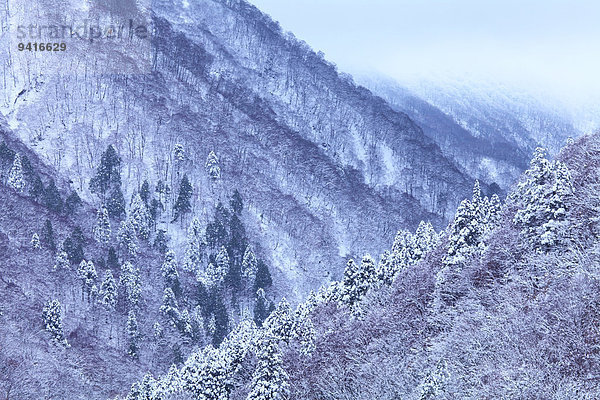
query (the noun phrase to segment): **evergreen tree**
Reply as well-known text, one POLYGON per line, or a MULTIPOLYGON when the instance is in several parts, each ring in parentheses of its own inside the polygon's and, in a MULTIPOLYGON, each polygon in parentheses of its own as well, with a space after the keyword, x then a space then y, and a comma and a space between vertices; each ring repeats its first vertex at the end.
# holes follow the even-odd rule
POLYGON ((37 201, 40 202, 44 199, 43 198, 45 191, 45 187, 39 175, 36 174, 32 180, 29 190, 30 195, 37 201))
POLYGON ((265 291, 261 288, 259 288, 256 294, 256 299, 254 309, 254 321, 257 326, 261 326, 268 316, 270 307, 269 301, 266 298, 265 291))
POLYGON ((125 215, 125 200, 122 192, 120 187, 116 187, 111 188, 108 194, 108 197, 106 201, 106 207, 110 217, 117 219, 122 219, 125 215))
POLYGON ((242 286, 242 266, 243 258, 247 245, 247 241, 245 229, 237 214, 232 214, 230 221, 230 239, 227 248, 230 260, 227 278, 228 286, 232 289, 234 294, 240 290, 242 286))
POLYGON ((50 220, 47 218, 41 231, 41 240, 44 246, 53 252, 55 252, 57 248, 56 247, 55 237, 53 228, 50 220))
POLYGON ((310 316, 310 312, 315 308, 313 303, 315 295, 312 291, 307 302, 299 304, 296 310, 294 323, 292 333, 292 337, 300 343, 300 353, 304 355, 311 355, 315 349, 315 342, 316 334, 315 327, 310 316))
POLYGON ((77 277, 81 280, 82 284, 82 294, 87 292, 89 298, 93 288, 95 284, 95 280, 97 279, 97 273, 94 265, 92 261, 86 262, 86 260, 82 260, 77 271, 77 277))
POLYGON ((70 236, 65 239, 62 246, 62 251, 64 251, 67 255, 71 264, 79 264, 85 257, 83 248, 83 244, 76 240, 75 240, 70 236))
POLYGON ((233 212, 237 215, 241 215, 243 208, 243 200, 238 190, 236 189, 235 189, 230 201, 230 205, 233 212))
POLYGON ((115 309, 117 301, 117 286, 111 270, 109 268, 106 272, 100 288, 99 294, 100 298, 99 300, 101 304, 105 307, 107 311, 111 312, 115 309))
POLYGON ((132 257, 135 257, 137 254, 139 249, 137 241, 135 228, 129 219, 125 221, 122 221, 117 235, 119 241, 119 245, 132 257))
POLYGON ((388 286, 392 284, 396 274, 398 271, 394 268, 394 264, 392 260, 392 256, 389 251, 385 251, 380 260, 377 271, 378 279, 380 282, 388 286))
POLYGON ((148 206, 150 197, 150 187, 149 182, 145 179, 143 182, 139 192, 140 197, 143 201, 146 206, 148 206))
MULTIPOLYGON (((100 194, 103 199, 106 193, 110 187, 118 187, 119 191, 121 186, 120 167, 121 160, 113 146, 109 145, 106 151, 102 155, 100 164, 94 176, 90 181, 90 192, 100 194)), ((111 211, 109 207, 109 212, 111 211)))
POLYGON ((272 280, 270 272, 265 262, 261 260, 258 260, 257 265, 257 269, 255 283, 254 287, 257 291, 260 287, 266 289, 272 285, 272 280))
POLYGON ((374 260, 372 259, 370 255, 365 255, 359 267, 353 260, 349 260, 346 267, 342 284, 342 302, 351 307, 355 306, 364 296, 368 291, 377 281, 377 273, 374 260))
POLYGON ((229 269, 230 263, 230 259, 227 250, 223 245, 216 256, 216 265, 221 274, 225 275, 229 269))
POLYGON ((161 272, 165 283, 165 287, 171 288, 176 295, 180 295, 181 291, 179 280, 179 276, 177 270, 177 265, 176 256, 174 251, 171 250, 166 253, 164 261, 161 268, 161 272))
POLYGON ((83 204, 77 192, 73 191, 67 198, 65 202, 65 207, 64 207, 67 214, 72 214, 78 211, 78 210, 82 205, 83 204))
POLYGON ((257 274, 258 264, 256 257, 250 246, 247 246, 244 253, 242 264, 242 269, 243 275, 246 281, 246 288, 254 288, 257 274))
POLYGON ((56 257, 55 263, 53 267, 55 271, 69 270, 71 265, 67 254, 65 251, 60 251, 56 257))
POLYGON ((223 351, 208 345, 204 349, 196 351, 186 361, 181 372, 181 377, 184 390, 192 395, 195 399, 212 400, 229 399, 229 394, 231 387, 226 356, 223 351))
POLYGON ((538 148, 535 153, 530 168, 526 173, 526 179, 518 185, 516 192, 512 194, 512 199, 519 208, 514 218, 514 222, 520 227, 523 235, 538 252, 546 252, 565 242, 568 236, 569 221, 566 219, 570 201, 573 195, 573 190, 570 173, 565 164, 559 161, 551 162, 546 159, 546 153, 544 149, 538 148))
POLYGON ((128 314, 127 327, 127 333, 129 342, 128 349, 128 354, 134 358, 138 358, 139 354, 139 348, 138 343, 139 339, 139 335, 137 319, 134 311, 130 310, 128 314))
POLYGON ((25 185, 25 181, 23 175, 23 170, 21 161, 21 157, 19 153, 16 153, 14 157, 12 168, 10 169, 8 177, 8 185, 15 190, 20 193, 24 192, 25 185))
POLYGON ((181 314, 181 318, 180 323, 178 327, 183 335, 190 337, 194 336, 193 335, 193 331, 191 318, 187 309, 186 310, 185 308, 181 314))
POLYGON ((174 326, 178 326, 181 319, 181 315, 179 311, 179 307, 175 295, 173 291, 170 287, 166 287, 164 291, 163 300, 162 304, 160 308, 160 312, 167 316, 174 326))
POLYGON ((193 189, 191 184, 188 179, 187 174, 184 174, 180 184, 178 197, 174 206, 173 211, 174 216, 172 222, 174 222, 179 218, 183 221, 183 215, 191 211, 191 203, 190 201, 193 193, 193 189))
POLYGON ((47 208, 55 212, 61 212, 63 209, 63 201, 57 188, 55 184, 54 180, 51 179, 49 184, 45 190, 44 195, 44 203, 47 208))
POLYGON ((53 340, 66 345, 67 343, 66 338, 65 340, 62 324, 62 314, 61 305, 58 300, 51 300, 46 303, 42 311, 42 316, 44 324, 45 329, 52 335, 53 340))
POLYGON ((265 334, 270 337, 288 343, 292 337, 295 320, 290 305, 285 298, 283 298, 272 313, 267 317, 263 324, 265 330, 265 334))
POLYGON ((140 238, 144 239, 148 239, 150 231, 151 217, 145 204, 139 194, 134 197, 132 204, 130 213, 128 218, 136 233, 140 238))
POLYGON ((13 150, 8 147, 4 141, 0 144, 0 165, 5 168, 12 164, 14 161, 16 154, 13 150))
POLYGON ((31 245, 34 250, 39 250, 41 247, 40 239, 38 234, 36 233, 34 233, 31 240, 31 245))
POLYGON ((229 318, 227 310, 222 298, 219 294, 215 293, 214 310, 215 324, 215 328, 212 342, 215 347, 218 347, 229 332, 229 318))
POLYGON ((283 362, 281 358, 280 351, 276 341, 266 337, 259 341, 257 354, 258 364, 252 376, 251 389, 246 400, 278 400, 286 399, 289 389, 288 376, 283 367, 283 362))
POLYGON ((164 254, 168 251, 168 246, 167 244, 168 240, 166 235, 166 231, 160 228, 157 232, 154 242, 153 247, 158 250, 159 253, 164 254))
POLYGON ((222 285, 225 279, 227 269, 222 267, 217 263, 209 263, 205 271, 203 279, 199 279, 202 281, 212 290, 218 290, 222 285))
POLYGON ((106 264, 108 268, 113 269, 115 270, 120 268, 120 266, 116 251, 115 251, 114 247, 111 246, 108 251, 108 255, 106 264))
POLYGON ((193 311, 191 317, 191 323, 193 335, 196 341, 200 341, 204 337, 203 332, 204 334, 204 325, 203 310, 201 306, 196 306, 193 311))
POLYGON ((120 284, 124 289, 125 294, 127 303, 130 308, 134 308, 138 305, 141 294, 141 289, 140 272, 139 268, 135 267, 129 262, 124 262, 121 268, 120 284))
POLYGON ((200 268, 202 259, 202 230, 199 219, 195 217, 192 220, 188 229, 187 238, 187 246, 184 263, 183 267, 185 271, 192 272, 198 272, 200 268))
POLYGON ((185 150, 183 145, 179 143, 176 143, 174 147, 174 159, 176 163, 182 163, 185 159, 185 150))
POLYGON ((211 180, 215 181, 219 179, 221 175, 221 171, 218 158, 214 152, 215 151, 211 151, 208 156, 206 162, 205 166, 207 173, 211 180))
POLYGON ((110 240, 111 230, 109 218, 108 211, 105 207, 101 207, 97 212, 96 224, 93 230, 94 239, 99 242, 104 244, 108 244, 110 240))

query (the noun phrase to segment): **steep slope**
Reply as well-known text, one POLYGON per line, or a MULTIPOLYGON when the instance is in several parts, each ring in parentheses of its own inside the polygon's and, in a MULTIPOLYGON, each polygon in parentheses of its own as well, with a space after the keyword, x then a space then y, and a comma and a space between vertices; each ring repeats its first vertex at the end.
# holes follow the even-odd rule
MULTIPOLYGON (((121 48, 114 49, 99 40, 90 47, 84 43, 68 41, 69 52, 60 55, 60 60, 23 53, 4 53, 2 62, 11 77, 3 82, 2 110, 15 132, 45 160, 75 184, 83 199, 98 202, 88 189, 88 180, 107 144, 114 144, 125 165, 125 196, 130 199, 146 177, 154 184, 161 180, 173 187, 167 209, 174 204, 179 176, 186 172, 194 186, 193 213, 206 223, 217 201, 226 199, 236 187, 247 201, 249 211, 244 217, 251 233, 260 238, 264 255, 277 267, 276 272, 298 296, 341 272, 342 261, 352 251, 378 252, 399 227, 414 227, 423 218, 441 226, 471 185, 472 178, 458 168, 405 114, 393 110, 383 101, 338 75, 334 68, 300 42, 283 34, 276 24, 247 2, 207 0, 181 7, 171 1, 155 2, 146 11, 153 28, 151 42, 133 37, 121 48), (119 68, 139 58, 136 75, 103 74, 97 65, 103 65, 105 51, 119 68), (222 171, 220 182, 212 183, 203 169, 206 157, 213 149, 219 157, 222 171), (174 144, 184 145, 186 161, 178 165, 173 157, 174 144)), ((75 20, 100 17, 117 19, 123 15, 95 3, 84 9, 47 0, 18 11, 26 23, 34 15, 75 20)), ((183 227, 164 218, 160 226, 169 230, 180 258, 183 251, 183 227)))
POLYGON ((495 182, 506 191, 526 167, 529 156, 538 145, 546 147, 554 154, 558 152, 568 137, 578 137, 582 132, 575 127, 566 110, 546 105, 533 96, 499 85, 444 81, 407 81, 403 85, 390 78, 362 73, 357 75, 357 81, 384 98, 399 110, 406 113, 423 128, 425 134, 430 137, 441 147, 443 152, 473 175, 488 183, 495 182))
MULTIPOLYGON (((352 399, 495 398, 593 399, 600 395, 597 369, 600 364, 600 337, 597 332, 600 273, 598 167, 600 160, 600 135, 582 137, 562 151, 557 162, 551 163, 538 153, 519 185, 513 188, 497 220, 484 222, 467 210, 482 200, 476 195, 458 211, 458 216, 438 243, 417 263, 400 267, 391 286, 376 282, 358 304, 349 305, 343 294, 353 288, 347 278, 317 307, 311 319, 316 325, 316 349, 313 357, 300 357, 291 349, 285 350, 290 381, 290 398, 352 399), (467 235, 460 240, 465 224, 470 224, 467 235), (551 244, 540 233, 548 232, 551 244)), ((390 254, 405 254, 396 241, 390 254)))

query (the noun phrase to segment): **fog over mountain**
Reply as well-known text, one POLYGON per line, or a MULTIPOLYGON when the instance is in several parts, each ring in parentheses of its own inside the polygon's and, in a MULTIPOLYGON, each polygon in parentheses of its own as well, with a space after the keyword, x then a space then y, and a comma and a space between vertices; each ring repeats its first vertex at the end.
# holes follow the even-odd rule
MULTIPOLYGON (((0 399, 317 399, 594 398, 599 395, 598 298, 599 140, 572 111, 531 94, 486 82, 418 79, 380 72, 355 73, 332 53, 285 21, 266 2, 263 10, 245 0, 85 2, 0 0, 0 353, 0 399)), ((326 4, 337 16, 322 12, 325 3, 306 2, 296 21, 330 19, 330 30, 316 35, 333 43, 336 29, 364 14, 365 24, 356 27, 382 42, 370 49, 385 59, 388 37, 379 30, 397 20, 390 10, 404 10, 406 26, 427 30, 409 15, 426 12, 423 5, 376 1, 366 7, 355 2, 326 4), (375 30, 376 15, 384 18, 375 30)), ((456 10, 493 11, 472 2, 458 2, 456 10)), ((436 3, 427 7, 436 22, 447 7, 436 3)), ((354 57, 366 57, 358 40, 354 57)))

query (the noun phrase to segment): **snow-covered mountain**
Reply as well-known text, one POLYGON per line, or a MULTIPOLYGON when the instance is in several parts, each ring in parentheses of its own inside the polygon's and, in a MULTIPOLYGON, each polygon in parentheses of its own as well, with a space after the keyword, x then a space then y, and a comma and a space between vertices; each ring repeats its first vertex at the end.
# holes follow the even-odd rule
POLYGON ((543 146, 553 154, 557 153, 569 137, 577 137, 583 133, 567 108, 547 102, 542 102, 535 96, 525 91, 512 88, 505 85, 465 80, 442 79, 434 80, 421 79, 407 80, 401 83, 392 79, 374 74, 360 73, 355 76, 358 82, 382 97, 400 111, 407 113, 441 148, 444 153, 463 167, 470 174, 490 184, 495 183, 506 190, 524 169, 535 147, 543 146))
MULTIPOLYGON (((130 199, 146 178, 154 185, 160 180, 174 188, 169 204, 173 204, 178 175, 187 173, 194 187, 193 213, 203 221, 209 221, 216 200, 226 198, 236 187, 249 205, 244 218, 281 277, 301 293, 340 273, 344 257, 355 251, 377 252, 401 227, 414 227, 423 218, 440 227, 451 217, 456 205, 468 192, 473 178, 442 152, 410 118, 352 82, 302 42, 285 33, 271 19, 245 1, 205 0, 182 5, 171 1, 154 1, 151 9, 135 11, 146 17, 152 32, 150 43, 134 36, 122 46, 110 47, 99 41, 92 46, 68 40, 69 50, 54 59, 17 52, 4 53, 2 60, 8 79, 3 80, 1 109, 13 131, 62 176, 71 181, 81 197, 97 205, 97 199, 89 192, 88 181, 106 146, 113 143, 123 161, 125 198, 130 199), (220 159, 222 174, 218 186, 211 184, 203 167, 210 150, 220 159), (186 161, 175 171, 174 144, 184 145, 186 161), (136 70, 135 74, 104 74, 104 68, 111 72, 136 70), (105 65, 107 52, 115 64, 105 65)), ((48 14, 53 18, 119 20, 124 12, 93 3, 84 8, 48 0, 12 12, 29 22, 48 14)), ((168 224, 161 222, 169 231, 175 247, 182 252, 185 225, 168 224)), ((10 17, 8 27, 17 17, 10 17)))

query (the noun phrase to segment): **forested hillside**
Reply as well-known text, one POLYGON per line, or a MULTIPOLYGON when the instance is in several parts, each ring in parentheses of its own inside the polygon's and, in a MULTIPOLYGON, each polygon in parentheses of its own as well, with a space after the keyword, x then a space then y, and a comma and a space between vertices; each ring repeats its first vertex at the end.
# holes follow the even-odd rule
POLYGON ((293 311, 284 299, 260 328, 246 320, 218 348, 208 347, 193 354, 179 369, 174 368, 157 380, 149 374, 133 386, 128 398, 337 399, 440 399, 473 398, 592 399, 600 396, 600 378, 597 373, 600 358, 600 336, 597 330, 600 276, 598 228, 600 212, 598 192, 600 156, 600 136, 587 136, 566 147, 555 162, 547 159, 544 149, 537 149, 526 173, 502 203, 496 196, 485 198, 476 182, 472 197, 462 202, 452 223, 438 235, 429 224, 422 223, 414 234, 404 231, 399 232, 390 250, 380 255, 378 263, 368 254, 359 261, 349 260, 342 280, 321 288, 293 311))
MULTIPOLYGON (((538 148, 522 180, 511 186, 539 138, 509 128, 525 123, 517 116, 504 122, 505 112, 493 113, 490 130, 473 131, 485 112, 475 107, 474 125, 458 114, 411 97, 406 110, 374 95, 245 0, 83 2, 0 0, 0 265, 0 399, 41 399, 319 399, 594 398, 599 396, 598 255, 600 136, 584 136, 554 158, 538 148), (149 34, 67 42, 68 51, 57 53, 14 52, 13 24, 121 23, 132 19, 149 34)), ((561 124, 551 146, 558 146, 569 129, 561 124)), ((544 117, 536 133, 545 133, 544 117)))
MULTIPOLYGON (((190 210, 177 224, 161 219, 158 228, 170 231, 177 252, 183 252, 185 231, 194 215, 207 224, 218 200, 224 203, 236 188, 245 200, 247 212, 241 217, 274 268, 273 272, 294 291, 288 294, 297 300, 328 279, 341 277, 343 260, 354 252, 379 251, 399 227, 415 228, 421 219, 431 220, 436 227, 444 226, 474 178, 444 156, 439 148, 412 120, 356 84, 302 42, 283 32, 271 19, 245 1, 202 0, 183 8, 171 1, 155 2, 142 12, 154 32, 148 41, 136 38, 113 50, 111 69, 129 71, 134 51, 138 73, 104 73, 93 66, 104 65, 102 41, 89 48, 77 42, 58 60, 49 57, 27 58, 26 53, 6 53, 0 58, 7 78, 2 83, 0 107, 12 131, 75 189, 81 198, 100 208, 100 201, 87 184, 107 147, 112 144, 122 161, 123 195, 128 202, 147 180, 152 189, 162 182, 166 209, 173 210, 182 175, 186 173, 193 188, 190 210), (219 161, 220 177, 211 181, 205 172, 205 164, 212 151, 219 161), (175 158, 179 147, 183 148, 183 159, 175 158)), ((120 14, 94 2, 88 9, 47 0, 20 8, 5 2, 4 25, 19 17, 25 23, 34 16, 60 22, 61 12, 79 20, 98 18, 119 20, 120 14)))

